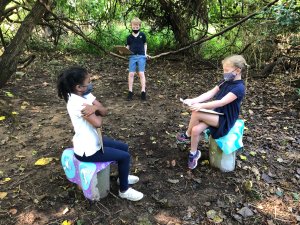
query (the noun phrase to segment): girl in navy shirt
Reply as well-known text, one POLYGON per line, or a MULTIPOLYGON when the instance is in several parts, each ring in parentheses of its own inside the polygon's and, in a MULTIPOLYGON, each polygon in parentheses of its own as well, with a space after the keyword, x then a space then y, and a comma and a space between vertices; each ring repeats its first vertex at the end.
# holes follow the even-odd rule
POLYGON ((191 169, 195 169, 197 165, 198 160, 201 156, 201 152, 197 150, 200 137, 200 135, 205 129, 209 128, 211 132, 212 137, 216 139, 226 135, 233 126, 238 118, 240 110, 240 106, 245 93, 245 87, 244 82, 241 78, 243 72, 246 70, 247 64, 242 55, 233 55, 226 58, 222 61, 224 75, 224 79, 215 87, 207 92, 193 99, 185 99, 183 102, 189 106, 192 112, 191 117, 187 131, 184 133, 178 133, 176 138, 178 143, 191 144, 191 149, 188 161, 188 167, 191 169), (203 112, 199 112, 200 109, 209 109, 224 114, 222 115, 211 114, 203 112), (205 102, 213 98, 213 101, 205 102))

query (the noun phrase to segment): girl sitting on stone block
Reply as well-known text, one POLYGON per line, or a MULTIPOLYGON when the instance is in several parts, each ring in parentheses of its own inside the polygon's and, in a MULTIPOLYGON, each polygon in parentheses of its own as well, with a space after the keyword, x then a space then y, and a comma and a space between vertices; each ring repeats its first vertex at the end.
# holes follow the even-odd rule
POLYGON ((75 156, 79 161, 88 162, 103 162, 116 161, 118 165, 119 179, 120 188, 119 189, 119 197, 134 201, 140 201, 143 197, 143 193, 137 191, 129 187, 129 184, 137 183, 139 180, 138 176, 129 175, 130 163, 130 155, 128 152, 128 145, 120 141, 117 141, 107 137, 102 138, 101 134, 99 135, 96 129, 102 127, 102 117, 107 116, 107 110, 96 98, 91 92, 92 90, 92 85, 87 70, 81 67, 72 67, 65 70, 58 76, 57 87, 59 97, 64 99, 67 104, 67 109, 73 125, 75 133, 73 137, 74 152, 75 156))
POLYGON ((245 94, 245 85, 241 78, 243 72, 246 70, 247 64, 242 55, 233 55, 226 58, 222 61, 224 75, 224 78, 217 86, 205 93, 193 99, 186 99, 182 102, 188 105, 192 112, 191 117, 187 131, 183 133, 178 133, 176 137, 178 143, 191 143, 191 148, 188 160, 188 167, 191 169, 195 169, 197 165, 198 160, 201 156, 201 152, 197 150, 200 137, 200 135, 205 129, 209 128, 213 138, 216 139, 226 135, 234 125, 239 115, 241 102, 245 94), (199 112, 200 109, 206 109, 213 110, 216 112, 221 113, 224 115, 219 115, 203 112, 199 112), (211 101, 205 102, 213 98, 215 99, 211 101))

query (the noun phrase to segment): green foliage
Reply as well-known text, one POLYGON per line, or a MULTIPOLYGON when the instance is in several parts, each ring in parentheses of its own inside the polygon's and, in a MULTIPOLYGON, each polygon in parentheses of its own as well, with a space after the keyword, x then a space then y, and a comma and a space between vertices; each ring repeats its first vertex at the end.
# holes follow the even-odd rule
POLYGON ((293 32, 295 33, 299 31, 300 21, 300 12, 299 14, 300 9, 300 5, 296 5, 296 1, 292 0, 293 1, 284 1, 280 4, 272 6, 270 9, 264 12, 265 15, 269 15, 275 19, 276 20, 275 27, 279 32, 289 32, 293 32))
MULTIPOLYGON (((217 33, 248 15, 259 10, 265 5, 265 1, 251 0, 243 1, 233 0, 225 1, 213 0, 209 1, 205 0, 192 1, 188 0, 178 1, 168 1, 171 6, 163 5, 164 1, 133 0, 129 1, 85 0, 56 0, 53 12, 65 21, 71 20, 70 26, 78 26, 86 36, 108 51, 112 51, 114 45, 125 45, 126 39, 131 30, 129 22, 134 16, 140 17, 143 21, 141 30, 146 34, 149 54, 154 54, 178 48, 178 34, 173 30, 171 20, 172 13, 178 19, 182 20, 180 24, 185 26, 178 27, 177 32, 184 30, 187 34, 190 43, 205 35, 206 25, 209 27, 206 37, 217 33), (166 7, 171 11, 165 11, 166 7)), ((274 47, 274 40, 277 40, 279 34, 285 35, 291 32, 298 32, 300 26, 299 5, 293 0, 282 0, 269 9, 264 11, 259 15, 234 29, 198 46, 192 50, 206 59, 215 58, 221 58, 225 55, 241 52, 246 45, 252 43, 248 53, 256 59, 270 58, 274 52, 269 50, 274 47)), ((54 31, 64 30, 60 38, 57 46, 52 45, 50 41, 45 39, 41 33, 42 29, 36 31, 29 43, 29 48, 40 49, 58 49, 64 51, 71 51, 98 54, 104 54, 102 52, 66 28, 61 28, 54 31)), ((16 33, 19 25, 7 20, 1 26, 5 41, 9 42, 16 33)), ((10 19, 21 20, 28 11, 20 7, 18 13, 13 14, 10 19)), ((49 15, 50 28, 62 25, 49 15)), ((299 38, 289 37, 290 45, 299 45, 299 38)))

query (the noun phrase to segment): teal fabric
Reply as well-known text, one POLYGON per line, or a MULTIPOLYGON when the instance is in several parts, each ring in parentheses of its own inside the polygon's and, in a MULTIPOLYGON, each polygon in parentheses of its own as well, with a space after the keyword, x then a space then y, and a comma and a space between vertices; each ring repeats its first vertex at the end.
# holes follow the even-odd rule
MULTIPOLYGON (((229 154, 233 152, 238 150, 243 147, 242 136, 243 138, 244 126, 244 122, 242 119, 238 119, 230 130, 228 134, 215 140, 220 149, 225 153, 223 154, 229 154)), ((208 129, 204 131, 205 138, 207 141, 210 133, 208 129)))

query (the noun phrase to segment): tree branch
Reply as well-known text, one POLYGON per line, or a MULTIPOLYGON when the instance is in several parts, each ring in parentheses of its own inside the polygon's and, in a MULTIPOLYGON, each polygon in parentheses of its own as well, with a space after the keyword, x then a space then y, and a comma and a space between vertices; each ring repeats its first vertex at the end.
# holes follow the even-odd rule
MULTIPOLYGON (((203 43, 214 38, 223 34, 248 20, 253 17, 260 13, 258 12, 256 12, 249 15, 244 18, 221 31, 211 36, 205 38, 201 38, 201 39, 194 42, 188 45, 177 50, 167 52, 159 54, 155 56, 152 56, 151 59, 153 59, 168 55, 173 54, 175 54, 186 50, 190 48, 203 43)), ((266 5, 262 10, 268 8, 280 0, 276 0, 266 5)))

